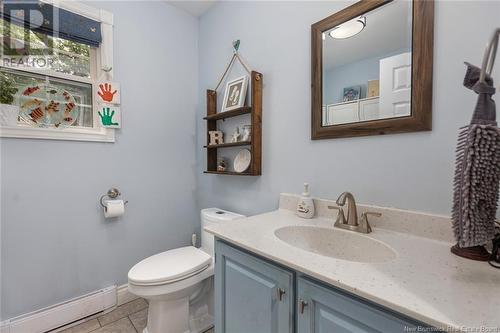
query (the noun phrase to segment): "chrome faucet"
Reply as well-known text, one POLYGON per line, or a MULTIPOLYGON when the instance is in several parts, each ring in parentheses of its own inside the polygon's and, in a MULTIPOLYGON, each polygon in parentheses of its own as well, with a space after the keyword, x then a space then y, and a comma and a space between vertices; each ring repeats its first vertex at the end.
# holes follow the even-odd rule
POLYGON ((328 206, 329 209, 337 209, 338 211, 337 218, 335 222, 334 227, 336 227, 353 231, 364 233, 368 233, 373 232, 367 218, 368 215, 373 215, 379 217, 383 214, 379 213, 373 212, 366 212, 362 213, 361 218, 361 223, 358 223, 358 218, 356 204, 354 197, 350 192, 343 192, 338 198, 336 202, 339 207, 333 206, 328 206), (347 220, 342 207, 346 204, 347 199, 347 220))

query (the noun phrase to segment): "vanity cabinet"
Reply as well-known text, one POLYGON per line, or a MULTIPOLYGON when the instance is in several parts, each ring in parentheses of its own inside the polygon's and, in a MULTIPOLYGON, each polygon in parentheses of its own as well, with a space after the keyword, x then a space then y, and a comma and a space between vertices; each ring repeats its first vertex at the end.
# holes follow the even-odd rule
POLYGON ((373 333, 377 332, 392 333, 410 332, 414 329, 430 329, 425 325, 404 316, 338 289, 316 281, 302 274, 275 264, 232 246, 218 239, 215 245, 215 333, 294 333, 329 333, 333 332, 344 333, 373 333))
POLYGON ((290 271, 269 263, 232 247, 218 240, 215 247, 216 253, 215 278, 215 330, 219 333, 225 332, 230 333, 244 332, 249 333, 253 332, 264 333, 293 333, 293 309, 295 301, 293 284, 294 280, 294 273, 290 271))
POLYGON ((354 332, 358 333, 387 332, 407 332, 419 325, 403 319, 394 314, 390 313, 340 291, 330 288, 325 287, 307 278, 299 277, 297 284, 297 333, 309 333, 354 332))

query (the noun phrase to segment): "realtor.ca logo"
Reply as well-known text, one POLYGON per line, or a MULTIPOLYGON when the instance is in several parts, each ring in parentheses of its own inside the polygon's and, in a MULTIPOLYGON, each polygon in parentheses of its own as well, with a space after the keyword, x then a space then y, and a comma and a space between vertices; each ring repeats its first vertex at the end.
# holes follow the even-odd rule
POLYGON ((2 64, 7 67, 12 67, 49 68, 54 60, 53 37, 57 37, 58 27, 58 21, 57 8, 35 0, 3 0, 1 3, 1 18, 0 35, 2 43, 0 53, 2 64))

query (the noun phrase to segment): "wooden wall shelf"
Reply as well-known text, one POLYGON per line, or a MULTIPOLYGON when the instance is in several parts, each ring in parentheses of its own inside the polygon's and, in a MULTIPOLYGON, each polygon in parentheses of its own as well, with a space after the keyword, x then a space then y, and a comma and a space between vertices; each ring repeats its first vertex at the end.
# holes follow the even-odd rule
POLYGON ((204 148, 212 149, 228 147, 245 146, 251 145, 251 141, 238 141, 240 142, 223 143, 225 144, 212 145, 204 146, 204 148))
POLYGON ((207 130, 206 134, 207 140, 207 145, 203 147, 207 149, 207 169, 204 174, 233 175, 256 176, 261 175, 262 143, 262 103, 263 75, 255 71, 251 71, 251 89, 250 96, 252 105, 229 111, 217 113, 217 94, 215 90, 207 90, 207 116, 203 118, 207 121, 207 130), (230 143, 226 143, 218 145, 208 145, 209 139, 209 131, 213 131, 217 130, 217 121, 232 117, 234 117, 246 114, 251 114, 251 140, 242 142, 230 143), (227 171, 223 172, 217 171, 218 148, 237 147, 238 146, 250 146, 251 156, 251 163, 249 169, 242 173, 227 171))
POLYGON ((228 118, 251 113, 252 109, 253 108, 249 106, 245 106, 234 110, 216 113, 216 114, 208 115, 203 119, 207 120, 216 120, 223 119, 221 120, 228 118))
POLYGON ((228 175, 234 175, 251 176, 255 176, 254 174, 247 172, 240 173, 232 171, 223 171, 225 172, 219 171, 204 171, 205 174, 211 174, 228 175))

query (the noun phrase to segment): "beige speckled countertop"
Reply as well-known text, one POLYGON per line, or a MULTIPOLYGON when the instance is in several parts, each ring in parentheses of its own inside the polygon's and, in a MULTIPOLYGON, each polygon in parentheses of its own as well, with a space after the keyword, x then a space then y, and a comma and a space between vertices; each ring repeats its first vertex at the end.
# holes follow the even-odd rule
MULTIPOLYGON (((500 332, 500 270, 490 267, 487 263, 471 261, 450 254, 451 242, 375 227, 372 233, 366 236, 381 241, 397 252, 397 258, 389 262, 373 263, 364 263, 347 261, 312 253, 287 244, 276 237, 274 231, 282 226, 299 225, 333 227, 333 218, 318 217, 308 220, 299 218, 291 211, 283 208, 284 204, 280 202, 281 209, 224 224, 211 226, 204 229, 216 236, 240 247, 312 277, 360 296, 435 327, 449 331, 472 328, 493 328, 493 332, 500 332)), ((335 228, 336 232, 351 232, 335 228)))

